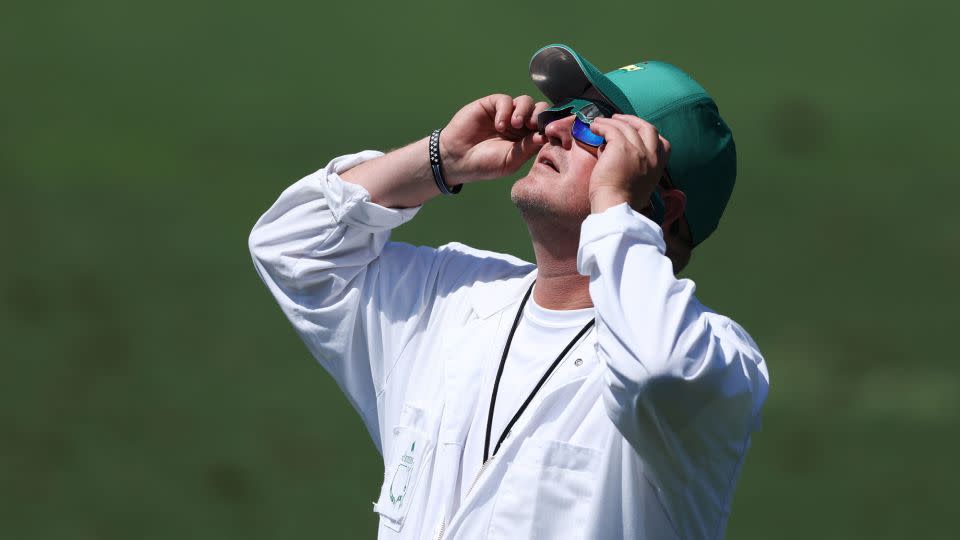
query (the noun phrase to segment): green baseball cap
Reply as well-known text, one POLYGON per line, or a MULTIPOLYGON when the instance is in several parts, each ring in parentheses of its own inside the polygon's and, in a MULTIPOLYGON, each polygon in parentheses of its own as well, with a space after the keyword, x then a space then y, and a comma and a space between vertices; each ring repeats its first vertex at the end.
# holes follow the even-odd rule
POLYGON ((699 244, 715 230, 733 190, 736 176, 736 152, 731 130, 722 118, 712 97, 692 77, 673 65, 657 61, 644 61, 617 69, 604 74, 568 46, 559 43, 540 48, 531 59, 529 68, 532 81, 554 105, 572 98, 585 98, 603 101, 621 113, 635 115, 653 124, 671 144, 671 155, 667 169, 674 186, 684 192, 687 198, 685 214, 694 245, 699 244))

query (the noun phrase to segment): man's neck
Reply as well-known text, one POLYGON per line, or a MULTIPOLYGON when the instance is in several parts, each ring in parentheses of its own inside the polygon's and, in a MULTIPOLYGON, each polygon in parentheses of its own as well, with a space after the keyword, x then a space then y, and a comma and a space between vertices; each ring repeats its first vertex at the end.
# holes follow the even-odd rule
POLYGON ((533 294, 534 301, 543 308, 555 310, 567 310, 588 308, 593 306, 589 291, 589 277, 581 275, 577 269, 577 252, 579 244, 579 226, 574 230, 563 231, 551 226, 541 226, 528 222, 538 269, 536 284, 533 294))

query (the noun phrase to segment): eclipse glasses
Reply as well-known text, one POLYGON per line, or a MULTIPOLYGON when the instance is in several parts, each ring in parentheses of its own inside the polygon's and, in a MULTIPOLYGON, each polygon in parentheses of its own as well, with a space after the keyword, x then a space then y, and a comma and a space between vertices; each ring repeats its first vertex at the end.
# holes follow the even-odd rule
POLYGON ((547 125, 554 121, 572 115, 576 115, 571 130, 572 135, 577 141, 592 147, 600 147, 605 141, 603 137, 594 133, 590 129, 590 124, 598 117, 612 117, 615 111, 605 104, 584 99, 575 98, 544 110, 537 116, 538 131, 543 135, 547 125))

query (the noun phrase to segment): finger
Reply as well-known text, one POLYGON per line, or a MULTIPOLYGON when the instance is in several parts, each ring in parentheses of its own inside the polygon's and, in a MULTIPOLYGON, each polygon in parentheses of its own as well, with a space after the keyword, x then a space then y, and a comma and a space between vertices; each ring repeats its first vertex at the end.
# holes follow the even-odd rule
POLYGON ((510 116, 513 110, 513 101, 510 96, 503 94, 496 94, 491 96, 495 111, 494 121, 496 130, 502 132, 508 128, 510 116))
POLYGON ((528 131, 527 135, 522 138, 513 144, 506 162, 506 173, 511 174, 520 168, 526 162, 537 153, 543 145, 542 141, 544 138, 537 133, 528 131))
POLYGON ((520 153, 523 157, 524 162, 537 153, 546 142, 545 138, 535 131, 522 138, 519 144, 520 153))
POLYGON ((644 146, 640 136, 634 128, 628 124, 622 121, 608 118, 596 118, 591 125, 591 130, 604 137, 608 144, 612 143, 625 144, 643 153, 644 146))
POLYGON ((661 137, 656 127, 650 123, 636 116, 630 115, 615 114, 613 118, 625 123, 633 128, 639 134, 646 156, 656 158, 651 165, 656 166, 660 163, 661 149, 661 137))
POLYGON ((541 113, 551 106, 547 103, 542 101, 541 102, 537 102, 527 122, 527 128, 535 131, 538 127, 537 119, 540 113, 541 113))
POLYGON ((620 136, 614 126, 606 124, 602 118, 596 118, 590 125, 590 130, 596 134, 604 138, 605 142, 598 148, 599 151, 603 151, 608 143, 618 141, 620 136))
POLYGON ((643 125, 648 123, 648 122, 634 115, 629 115, 616 113, 611 117, 629 124, 635 128, 639 129, 643 125))
MULTIPOLYGON (((644 151, 644 155, 648 155, 648 149, 643 139, 643 135, 635 126, 621 118, 614 118, 610 120, 624 130, 625 135, 630 142, 639 149, 644 151)), ((655 146, 653 148, 655 151, 655 146)))
POLYGON ((513 100, 514 107, 513 114, 511 118, 511 124, 514 129, 521 129, 526 125, 528 117, 534 108, 534 102, 533 98, 527 95, 522 95, 513 100))

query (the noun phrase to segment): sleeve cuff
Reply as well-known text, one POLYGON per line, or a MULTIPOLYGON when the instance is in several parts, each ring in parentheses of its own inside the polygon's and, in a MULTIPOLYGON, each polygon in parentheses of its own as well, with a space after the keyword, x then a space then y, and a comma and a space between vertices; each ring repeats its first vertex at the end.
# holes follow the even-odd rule
POLYGON ((578 252, 578 270, 584 275, 589 275, 586 262, 593 258, 600 241, 607 237, 614 235, 628 236, 636 242, 653 246, 662 254, 666 254, 666 247, 661 228, 653 221, 630 207, 627 202, 609 208, 598 214, 591 214, 584 221, 581 227, 580 241, 578 252))
POLYGON ((383 155, 382 151, 366 150, 358 153, 346 155, 335 158, 324 168, 314 173, 320 182, 331 212, 338 223, 340 223, 373 231, 393 229, 412 219, 422 207, 402 209, 388 208, 372 202, 369 192, 361 186, 341 179, 339 174, 359 164, 383 155))

